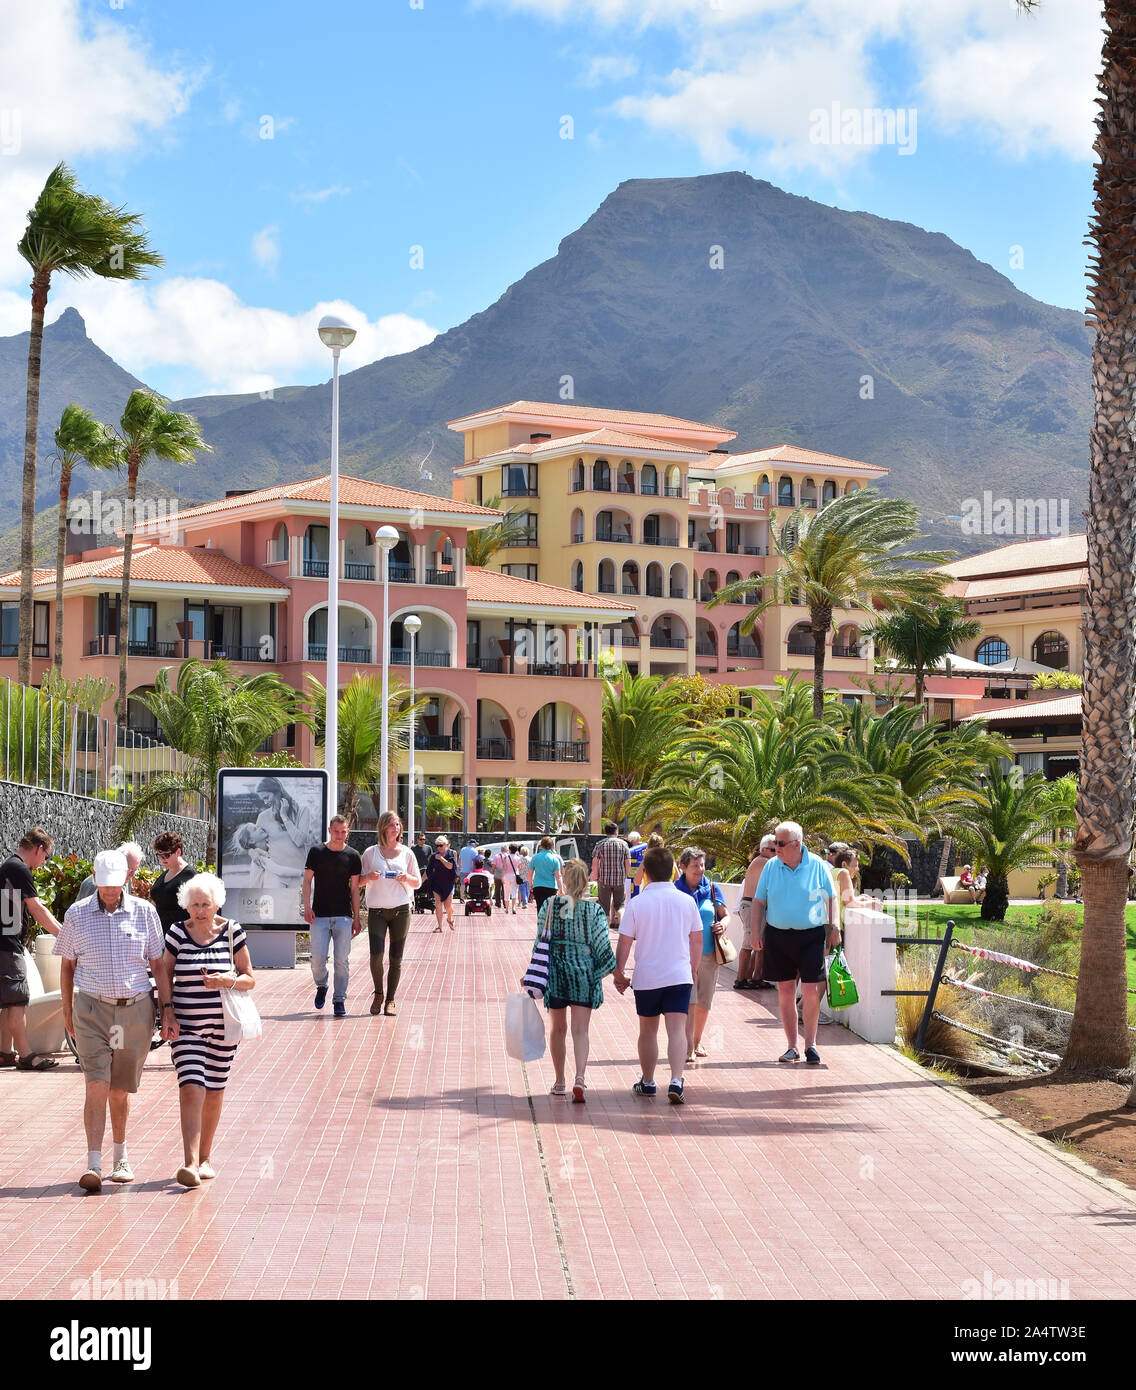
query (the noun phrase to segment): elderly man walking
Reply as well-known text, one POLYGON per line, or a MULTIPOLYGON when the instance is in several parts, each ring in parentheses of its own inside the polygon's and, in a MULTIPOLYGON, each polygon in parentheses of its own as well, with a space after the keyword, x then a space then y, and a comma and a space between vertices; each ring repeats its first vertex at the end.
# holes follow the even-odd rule
POLYGON ((128 873, 127 857, 114 850, 99 853, 94 859, 95 894, 68 909, 53 952, 62 957, 60 984, 65 1028, 74 1039, 85 1082, 84 1124, 88 1146, 87 1166, 78 1183, 85 1190, 98 1193, 102 1185, 102 1147, 109 1102, 114 1147, 111 1180, 123 1184, 134 1180, 125 1145, 131 1095, 137 1092, 155 1024, 148 967, 155 972, 163 1011, 173 1007, 167 982, 157 970, 165 947, 159 917, 152 903, 124 892, 128 873))
POLYGON ((796 981, 801 980, 805 1061, 810 1065, 821 1064, 816 1042, 821 998, 825 988, 824 962, 826 945, 833 948, 840 943, 838 903, 834 885, 825 861, 804 847, 802 826, 794 822, 783 822, 775 828, 776 857, 765 866, 755 889, 751 915, 751 932, 764 952, 763 976, 777 984, 780 1016, 788 1047, 778 1060, 786 1064, 798 1061, 798 1020, 795 1002, 796 981))
MULTIPOLYGON (((127 863, 127 877, 124 885, 127 891, 135 875, 145 859, 145 850, 136 842, 125 842, 117 846, 116 852, 125 856, 127 863)), ((94 872, 85 878, 80 885, 74 901, 79 902, 95 895, 97 885, 94 872)))
POLYGON ((615 821, 609 820, 604 823, 605 838, 599 841, 594 850, 589 879, 597 883, 597 894, 600 905, 608 919, 609 926, 613 931, 619 927, 620 917, 624 902, 624 885, 631 877, 631 852, 627 842, 618 836, 618 827, 615 821))

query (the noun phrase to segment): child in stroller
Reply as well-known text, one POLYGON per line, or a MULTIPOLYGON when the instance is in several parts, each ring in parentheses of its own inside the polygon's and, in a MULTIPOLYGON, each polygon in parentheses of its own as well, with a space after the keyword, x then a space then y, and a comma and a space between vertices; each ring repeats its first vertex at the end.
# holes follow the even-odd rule
POLYGON ((466 894, 464 912, 466 916, 476 913, 482 913, 487 916, 492 916, 492 904, 491 899, 493 888, 491 876, 486 870, 484 858, 478 857, 474 863, 473 869, 463 882, 466 894))

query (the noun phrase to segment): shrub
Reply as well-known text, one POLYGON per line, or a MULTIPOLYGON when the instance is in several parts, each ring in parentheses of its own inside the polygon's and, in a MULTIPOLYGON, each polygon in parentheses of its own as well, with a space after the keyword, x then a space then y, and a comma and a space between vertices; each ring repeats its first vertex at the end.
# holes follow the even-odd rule
MULTIPOLYGON (((932 1016, 924 1038, 923 1052, 965 1061, 974 1059, 980 1054, 980 1040, 932 1016)), ((934 970, 933 958, 916 950, 906 950, 897 965, 896 990, 926 990, 930 988, 934 970)), ((897 1037, 909 1055, 914 1056, 915 1041, 926 1003, 925 997, 900 995, 896 1000, 897 1037)), ((973 1027, 983 1028, 979 1012, 969 996, 941 989, 937 1001, 936 1010, 973 1027)))

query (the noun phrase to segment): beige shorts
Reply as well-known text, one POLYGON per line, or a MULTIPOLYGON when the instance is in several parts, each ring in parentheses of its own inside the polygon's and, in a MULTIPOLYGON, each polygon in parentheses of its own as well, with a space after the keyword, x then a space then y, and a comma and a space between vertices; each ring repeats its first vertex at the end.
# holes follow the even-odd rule
POLYGON ((131 1004, 120 1008, 99 998, 76 990, 73 997, 73 1024, 80 1065, 86 1081, 101 1081, 116 1089, 131 1093, 137 1092, 155 1027, 153 1002, 150 993, 143 993, 131 1004))
POLYGON ((709 1011, 712 1005, 718 974, 718 963, 715 951, 713 950, 702 955, 692 993, 692 1002, 702 1009, 709 1011))

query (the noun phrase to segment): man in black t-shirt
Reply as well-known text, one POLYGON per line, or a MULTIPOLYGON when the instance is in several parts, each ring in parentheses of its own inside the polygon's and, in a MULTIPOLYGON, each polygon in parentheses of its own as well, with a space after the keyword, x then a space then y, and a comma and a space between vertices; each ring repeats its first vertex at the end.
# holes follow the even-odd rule
POLYGON ((360 894, 361 855, 347 845, 348 824, 344 816, 336 815, 329 824, 328 843, 309 849, 302 882, 303 916, 311 927, 311 966, 316 987, 314 1007, 321 1010, 326 1002, 328 983, 328 954, 334 942, 333 1012, 336 1017, 345 1017, 351 941, 361 931, 360 894))
POLYGON ((20 838, 17 852, 0 864, 0 1066, 17 1066, 24 1070, 46 1070, 58 1064, 50 1056, 30 1053, 26 1030, 27 977, 24 956, 30 926, 33 921, 55 936, 59 934, 60 924, 38 898, 32 872, 42 866, 50 855, 53 842, 49 833, 37 825, 20 838))

